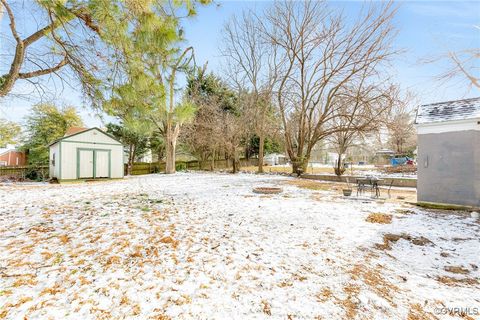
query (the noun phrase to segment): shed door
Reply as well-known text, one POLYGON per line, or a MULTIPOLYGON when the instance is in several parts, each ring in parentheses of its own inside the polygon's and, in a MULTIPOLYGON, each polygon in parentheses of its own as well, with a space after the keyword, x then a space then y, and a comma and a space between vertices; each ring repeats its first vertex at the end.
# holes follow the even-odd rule
POLYGON ((94 166, 93 161, 94 159, 93 154, 93 150, 79 150, 79 178, 93 178, 94 176, 94 166))
POLYGON ((109 176, 109 152, 107 151, 100 151, 98 150, 95 152, 96 156, 96 160, 95 162, 96 168, 95 172, 96 178, 108 178, 109 176))

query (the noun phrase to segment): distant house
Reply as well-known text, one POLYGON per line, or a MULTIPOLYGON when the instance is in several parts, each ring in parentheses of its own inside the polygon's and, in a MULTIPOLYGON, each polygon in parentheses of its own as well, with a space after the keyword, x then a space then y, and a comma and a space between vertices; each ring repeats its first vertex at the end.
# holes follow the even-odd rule
POLYGON ((263 161, 265 166, 266 165, 271 165, 269 166, 278 165, 282 165, 286 164, 288 160, 286 156, 282 154, 277 153, 273 153, 271 154, 265 155, 263 161))
POLYGON ((17 150, 13 145, 7 145, 6 148, 0 148, 0 166, 22 166, 26 165, 26 156, 25 152, 17 150))
POLYGON ((418 136, 418 146, 417 163, 418 167, 417 196, 419 202, 445 203, 472 206, 480 206, 480 98, 468 99, 423 105, 418 108, 415 122, 418 136))
POLYGON ((123 145, 116 139, 98 128, 72 128, 67 131, 65 136, 50 144, 49 167, 50 177, 60 180, 88 179, 105 178, 122 178, 124 173, 123 158, 123 145))

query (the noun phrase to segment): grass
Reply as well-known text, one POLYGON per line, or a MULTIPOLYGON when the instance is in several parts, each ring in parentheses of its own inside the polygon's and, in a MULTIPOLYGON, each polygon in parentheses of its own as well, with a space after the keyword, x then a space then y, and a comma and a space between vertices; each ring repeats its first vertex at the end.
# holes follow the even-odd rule
MULTIPOLYGON (((289 166, 264 166, 263 168, 265 173, 288 173, 288 174, 292 173, 292 168, 289 166)), ((305 172, 309 174, 334 174, 334 167, 311 167, 309 166, 305 172)), ((252 172, 258 172, 258 167, 256 166, 241 167, 241 171, 252 172)), ((353 170, 353 174, 355 174, 359 171, 367 171, 374 170, 370 167, 355 167, 353 170)), ((345 176, 351 174, 351 169, 347 169, 345 172, 345 176)))
MULTIPOLYGON (((276 166, 264 166, 263 168, 265 173, 285 173, 289 174, 293 172, 291 167, 276 166)), ((334 174, 334 169, 329 167, 319 167, 311 168, 313 167, 308 167, 305 173, 316 174, 334 174)), ((249 166, 247 167, 242 167, 241 169, 242 171, 251 172, 257 172, 259 167, 255 166, 249 166)))
POLYGON ((315 190, 323 190, 325 191, 332 190, 332 184, 328 183, 323 183, 313 180, 294 179, 296 180, 290 180, 285 182, 286 184, 291 185, 297 186, 297 187, 306 189, 315 190))
POLYGON ((428 209, 450 210, 455 210, 468 211, 473 209, 472 207, 459 205, 447 204, 440 203, 422 202, 418 202, 414 203, 411 204, 413 204, 420 207, 428 209))

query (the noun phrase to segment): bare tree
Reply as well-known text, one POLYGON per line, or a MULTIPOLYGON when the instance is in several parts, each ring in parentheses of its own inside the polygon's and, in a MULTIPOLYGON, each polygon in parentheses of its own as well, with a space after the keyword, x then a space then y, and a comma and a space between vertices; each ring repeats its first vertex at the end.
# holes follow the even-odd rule
POLYGON ((240 15, 232 17, 225 26, 223 33, 224 35, 222 53, 225 57, 228 65, 228 70, 227 75, 238 91, 247 91, 250 93, 244 96, 243 103, 246 105, 244 111, 247 121, 252 124, 254 133, 259 137, 258 168, 258 172, 263 173, 264 145, 268 130, 273 108, 272 99, 272 92, 275 81, 275 70, 273 67, 275 47, 270 45, 262 34, 261 25, 253 12, 249 10, 244 12, 240 15))
POLYGON ((402 154, 410 152, 415 148, 416 142, 416 138, 413 113, 408 111, 403 104, 398 104, 393 108, 392 113, 389 120, 386 125, 388 132, 388 142, 391 148, 398 154, 402 154))
MULTIPOLYGON (((443 72, 436 76, 436 79, 443 83, 456 80, 463 84, 467 83, 469 88, 474 87, 480 90, 480 73, 479 69, 480 55, 480 48, 469 48, 460 50, 456 48, 455 50, 446 50, 446 53, 432 57, 430 56, 421 60, 422 63, 432 64, 439 63, 439 62, 448 64, 448 68, 443 72)), ((480 26, 474 26, 475 31, 480 31, 480 26)))
POLYGON ((221 117, 222 121, 222 131, 223 143, 226 155, 228 159, 232 161, 232 173, 237 173, 240 168, 240 153, 243 149, 242 146, 242 142, 245 136, 245 122, 242 118, 242 112, 223 112, 221 117))
POLYGON ((234 154, 231 152, 226 152, 226 145, 232 144, 231 139, 235 138, 234 133, 234 126, 238 125, 239 120, 231 117, 239 117, 241 114, 237 107, 237 97, 233 91, 220 79, 212 73, 206 74, 206 65, 201 68, 195 68, 188 76, 186 93, 188 97, 197 107, 197 111, 192 122, 186 126, 185 130, 182 136, 182 140, 186 142, 191 152, 201 160, 211 159, 211 169, 215 169, 215 160, 218 156, 226 154, 234 154))
POLYGON ((396 10, 391 3, 373 4, 358 21, 349 27, 344 16, 332 13, 323 2, 280 2, 275 4, 260 21, 266 40, 274 47, 277 79, 274 90, 283 126, 286 150, 291 160, 294 172, 304 171, 308 163, 313 147, 324 138, 342 129, 329 124, 338 114, 339 104, 335 102, 341 95, 344 88, 352 87, 362 79, 372 80, 379 75, 381 64, 396 53, 392 48, 391 43, 396 33, 391 23, 396 10))
POLYGON ((223 151, 224 143, 224 139, 222 127, 222 110, 220 101, 217 99, 209 98, 205 100, 200 99, 196 99, 192 97, 198 109, 192 122, 186 125, 185 130, 183 130, 181 140, 185 142, 188 146, 190 151, 202 161, 210 159, 210 170, 215 170, 215 160, 223 151))
POLYGON ((378 131, 384 124, 384 120, 389 113, 396 100, 398 91, 397 87, 391 86, 386 89, 376 85, 366 85, 362 82, 355 87, 340 94, 334 103, 337 104, 338 116, 333 119, 329 125, 333 126, 337 131, 328 137, 329 142, 333 145, 337 153, 338 158, 335 167, 335 174, 340 175, 344 173, 344 165, 342 158, 346 153, 349 148, 365 140, 366 137, 378 131))
POLYGON ((463 78, 467 80, 470 85, 480 89, 480 75, 478 66, 480 61, 480 47, 475 49, 469 49, 457 51, 451 51, 446 54, 446 58, 450 61, 450 68, 445 72, 438 77, 444 81, 452 79, 457 78, 463 78))

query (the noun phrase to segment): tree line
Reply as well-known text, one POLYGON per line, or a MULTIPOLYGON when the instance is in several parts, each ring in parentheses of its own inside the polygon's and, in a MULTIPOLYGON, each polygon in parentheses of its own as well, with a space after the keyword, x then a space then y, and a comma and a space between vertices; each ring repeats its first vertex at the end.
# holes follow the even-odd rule
MULTIPOLYGON (((117 119, 116 123, 107 125, 108 130, 127 146, 129 167, 147 149, 153 149, 159 160, 166 159, 166 173, 175 173, 175 158, 178 146, 201 160, 211 160, 213 170, 215 159, 230 159, 234 172, 238 171, 241 155, 257 156, 259 160, 258 171, 262 173, 264 152, 285 152, 292 163, 292 171, 299 173, 305 170, 315 147, 326 143, 338 152, 337 175, 343 171, 343 156, 351 146, 378 133, 383 128, 387 129, 398 152, 403 152, 411 134, 411 117, 406 107, 407 102, 398 85, 391 81, 387 66, 400 51, 393 44, 397 32, 392 22, 397 10, 392 2, 368 4, 354 23, 324 2, 276 2, 260 12, 246 10, 234 16, 225 24, 221 49, 223 70, 216 73, 209 71, 207 65, 196 65, 194 48, 186 46, 182 22, 195 16, 198 6, 209 5, 210 1, 140 1, 136 0, 84 1, 37 1, 38 6, 47 22, 25 38, 17 30, 14 10, 7 0, 0 0, 10 21, 10 32, 15 41, 10 70, 0 77, 0 96, 6 96, 18 80, 30 80, 68 68, 82 86, 83 92, 92 108, 117 119), (50 45, 45 54, 27 53, 38 51, 42 43, 50 45)), ((64 134, 68 126, 78 126, 82 124, 78 116, 73 117, 71 108, 59 108, 50 104, 39 104, 26 121, 28 134, 25 145, 33 156, 38 147, 42 156, 30 158, 41 161, 46 153, 45 145, 64 134), (41 114, 49 114, 53 121, 45 121, 41 114)))

